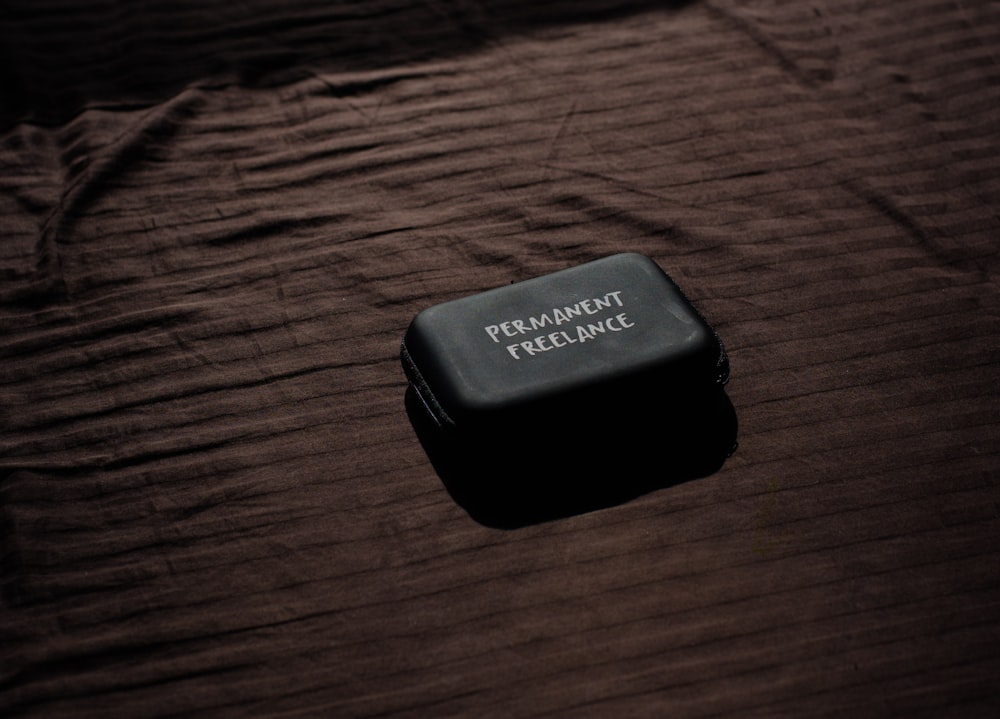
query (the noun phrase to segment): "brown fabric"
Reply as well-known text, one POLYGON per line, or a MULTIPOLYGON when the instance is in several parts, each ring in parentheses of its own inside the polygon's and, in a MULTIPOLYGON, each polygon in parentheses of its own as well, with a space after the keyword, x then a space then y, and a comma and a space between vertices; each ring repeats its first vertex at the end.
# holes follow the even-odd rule
MULTIPOLYGON (((1000 161, 1000 6, 987 0, 694 0, 690 2, 418 3, 402 1, 86 2, 14 0, 0 10, 0 521, 2 544, 0 714, 7 717, 454 716, 996 716, 1000 670, 1000 538, 998 468, 1000 161), (449 496, 407 418, 398 341, 414 313, 428 305, 622 251, 648 254, 679 282, 727 343, 740 446, 719 471, 613 506, 507 531, 478 523, 449 496)), ((628 453, 595 440, 576 452, 628 453)), ((672 458, 661 452, 657 469, 669 480, 672 458)))

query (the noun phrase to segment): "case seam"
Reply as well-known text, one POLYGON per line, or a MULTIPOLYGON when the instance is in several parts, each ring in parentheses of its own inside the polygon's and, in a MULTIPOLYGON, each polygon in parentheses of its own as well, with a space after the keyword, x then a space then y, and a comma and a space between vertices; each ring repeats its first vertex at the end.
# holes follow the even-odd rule
POLYGON ((416 365, 406 346, 405 337, 400 345, 400 355, 402 360, 404 371, 407 375, 411 386, 427 413, 438 427, 454 427, 454 422, 435 397, 433 392, 416 365))

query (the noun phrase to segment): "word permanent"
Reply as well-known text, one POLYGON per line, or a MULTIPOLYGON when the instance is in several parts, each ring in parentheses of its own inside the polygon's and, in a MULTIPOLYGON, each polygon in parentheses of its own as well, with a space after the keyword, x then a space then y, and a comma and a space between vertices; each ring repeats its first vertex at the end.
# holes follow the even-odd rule
POLYGON ((608 332, 619 332, 635 326, 625 312, 611 313, 624 306, 620 290, 590 299, 581 300, 572 305, 554 308, 547 312, 521 319, 516 319, 485 326, 484 330, 495 343, 502 344, 506 338, 516 339, 549 328, 554 328, 551 332, 538 334, 533 337, 506 344, 505 349, 516 360, 576 344, 582 344, 608 332))

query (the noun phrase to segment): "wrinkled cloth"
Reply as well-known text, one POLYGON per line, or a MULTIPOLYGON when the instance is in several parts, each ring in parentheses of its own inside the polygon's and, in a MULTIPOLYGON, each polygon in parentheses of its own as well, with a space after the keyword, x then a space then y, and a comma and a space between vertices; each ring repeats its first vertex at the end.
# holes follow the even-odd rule
MULTIPOLYGON (((1000 6, 985 0, 693 0, 686 2, 226 2, 13 0, 0 9, 0 711, 4 717, 465 716, 996 716, 1000 606, 999 448, 1000 6), (649 255, 676 280, 725 341, 733 369, 727 391, 739 421, 739 448, 716 472, 602 508, 508 530, 480 524, 453 501, 406 415, 398 342, 414 314, 427 306, 626 250, 649 255)), ((664 451, 654 465, 669 478, 672 457, 664 451)))

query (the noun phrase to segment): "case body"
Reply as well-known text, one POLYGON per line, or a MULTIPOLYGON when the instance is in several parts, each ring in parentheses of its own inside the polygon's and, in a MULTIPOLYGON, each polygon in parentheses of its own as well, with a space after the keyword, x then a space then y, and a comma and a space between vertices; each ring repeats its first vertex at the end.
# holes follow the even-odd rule
POLYGON ((703 393, 716 391, 729 380, 729 361, 720 338, 669 276, 651 259, 635 253, 623 253, 430 307, 414 317, 400 345, 403 369, 426 414, 442 435, 494 442, 520 441, 543 433, 550 441, 556 431, 586 438, 588 428, 648 424, 648 413, 683 412, 703 393))

